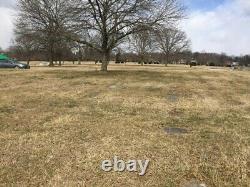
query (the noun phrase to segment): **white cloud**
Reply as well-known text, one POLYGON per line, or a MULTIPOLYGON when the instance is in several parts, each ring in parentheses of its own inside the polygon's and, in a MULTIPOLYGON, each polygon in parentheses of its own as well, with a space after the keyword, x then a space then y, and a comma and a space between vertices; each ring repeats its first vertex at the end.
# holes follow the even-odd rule
POLYGON ((207 11, 206 12, 196 11, 191 13, 190 18, 183 23, 183 28, 187 33, 192 40, 193 51, 200 51, 204 50, 208 52, 225 52, 229 54, 237 55, 244 54, 250 54, 250 1, 246 0, 229 0, 225 2, 225 3, 213 10, 207 11))
POLYGON ((16 0, 0 0, 0 7, 14 8, 16 4, 16 0))
POLYGON ((0 7, 0 16, 1 20, 0 33, 0 47, 4 49, 7 49, 5 48, 9 47, 11 40, 13 37, 13 31, 14 27, 13 23, 14 17, 14 10, 4 7, 0 7))

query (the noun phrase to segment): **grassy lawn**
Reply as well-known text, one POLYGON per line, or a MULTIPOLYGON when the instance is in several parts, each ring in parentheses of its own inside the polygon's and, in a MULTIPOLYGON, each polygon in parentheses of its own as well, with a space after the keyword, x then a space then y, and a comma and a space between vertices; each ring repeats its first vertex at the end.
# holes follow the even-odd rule
POLYGON ((15 186, 144 186, 181 186, 192 180, 197 180, 209 186, 248 186, 250 182, 249 176, 250 160, 250 71, 232 71, 228 69, 191 68, 184 66, 172 66, 168 67, 154 66, 110 65, 110 73, 102 73, 95 70, 100 68, 94 65, 83 65, 78 67, 49 68, 35 67, 28 71, 6 70, 0 70, 0 185, 15 186), (126 161, 132 159, 150 160, 150 166, 145 176, 127 172, 122 173, 110 172, 106 173, 101 170, 101 161, 108 159, 112 159, 115 155, 126 161), (167 127, 180 127, 188 130, 188 134, 172 135, 168 134, 163 130, 167 127))

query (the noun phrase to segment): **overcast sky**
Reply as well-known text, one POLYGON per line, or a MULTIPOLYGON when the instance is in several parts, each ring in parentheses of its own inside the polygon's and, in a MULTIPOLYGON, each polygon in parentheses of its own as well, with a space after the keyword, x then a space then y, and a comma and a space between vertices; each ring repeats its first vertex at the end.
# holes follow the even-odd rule
MULTIPOLYGON (((250 54, 250 0, 183 0, 188 7, 188 19, 182 23, 182 29, 186 31, 189 37, 192 41, 192 47, 193 51, 217 52, 218 53, 225 52, 230 55, 250 54)), ((13 23, 15 12, 15 4, 16 0, 0 0, 0 16, 1 20, 0 33, 0 47, 6 49, 10 44, 13 37, 13 23)))

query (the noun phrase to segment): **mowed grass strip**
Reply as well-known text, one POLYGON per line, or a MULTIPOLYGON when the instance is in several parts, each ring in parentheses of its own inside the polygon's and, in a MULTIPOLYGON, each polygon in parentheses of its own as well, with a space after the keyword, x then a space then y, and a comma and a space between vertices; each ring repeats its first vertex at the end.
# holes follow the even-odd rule
POLYGON ((250 182, 249 178, 250 138, 249 126, 250 122, 250 73, 242 71, 231 71, 224 69, 213 71, 207 68, 197 68, 191 69, 185 66, 172 66, 168 67, 154 66, 123 66, 111 65, 110 73, 102 73, 94 70, 99 67, 91 65, 85 65, 77 67, 45 68, 35 67, 28 71, 0 70, 0 155, 0 184, 10 186, 141 186, 180 186, 193 180, 197 180, 209 186, 248 186, 250 182), (124 160, 137 159, 150 159, 150 164, 147 174, 141 178, 137 173, 127 173, 103 172, 100 167, 103 160, 112 159, 115 155, 124 160), (164 132, 165 127, 175 127, 188 129, 188 133, 179 135, 169 135, 164 132))

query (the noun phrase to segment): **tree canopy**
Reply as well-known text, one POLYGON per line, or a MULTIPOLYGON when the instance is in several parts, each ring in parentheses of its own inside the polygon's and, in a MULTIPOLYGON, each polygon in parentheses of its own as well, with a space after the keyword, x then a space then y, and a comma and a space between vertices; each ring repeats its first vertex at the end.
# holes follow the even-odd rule
POLYGON ((51 65, 53 64, 54 56, 59 47, 70 41, 78 43, 78 45, 90 47, 102 54, 102 71, 107 71, 108 64, 110 60, 111 51, 126 41, 130 35, 142 32, 146 30, 161 26, 166 27, 175 23, 183 18, 185 11, 184 7, 180 4, 180 0, 19 0, 18 6, 19 8, 19 14, 16 26, 16 34, 20 36, 29 35, 29 38, 46 50, 50 59, 51 65))

